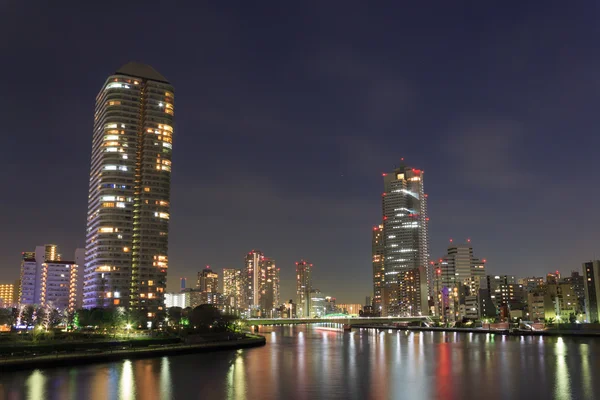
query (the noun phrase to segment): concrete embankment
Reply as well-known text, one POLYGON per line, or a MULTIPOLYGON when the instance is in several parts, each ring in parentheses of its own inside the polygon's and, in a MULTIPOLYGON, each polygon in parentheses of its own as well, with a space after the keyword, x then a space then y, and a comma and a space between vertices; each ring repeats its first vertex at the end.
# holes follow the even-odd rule
POLYGON ((107 362, 129 359, 148 358, 179 355, 246 348, 262 346, 266 344, 266 340, 263 336, 255 335, 249 335, 242 339, 193 344, 183 344, 165 345, 132 349, 114 350, 90 350, 83 352, 76 352, 61 354, 53 354, 24 357, 0 357, 0 372, 22 369, 28 369, 58 367, 92 363, 107 362))
POLYGON ((434 332, 452 332, 465 333, 488 334, 519 336, 563 336, 586 337, 596 337, 600 338, 600 331, 572 330, 549 329, 532 331, 524 330, 494 329, 468 328, 425 327, 388 326, 374 325, 354 325, 353 328, 364 328, 384 330, 390 329, 395 330, 434 332))

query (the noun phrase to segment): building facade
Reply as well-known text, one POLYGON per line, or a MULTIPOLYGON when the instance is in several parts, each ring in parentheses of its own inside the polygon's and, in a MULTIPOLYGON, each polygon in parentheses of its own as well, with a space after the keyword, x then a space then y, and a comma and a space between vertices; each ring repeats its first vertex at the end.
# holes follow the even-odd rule
POLYGON ((583 268, 584 288, 585 298, 586 320, 589 322, 599 322, 600 314, 600 303, 599 299, 600 293, 600 260, 596 260, 583 263, 583 268))
POLYGON ((14 291, 14 284, 0 284, 0 307, 11 307, 15 306, 14 291))
POLYGON ((307 318, 311 316, 311 302, 312 280, 312 270, 313 264, 303 260, 296 262, 296 313, 298 318, 307 318))
POLYGON ((225 311, 228 313, 237 315, 240 311, 242 300, 242 286, 241 269, 225 268, 223 270, 223 292, 225 311))
POLYGON ((274 260, 266 257, 260 261, 262 280, 260 297, 261 296, 260 302, 261 306, 261 316, 269 317, 272 318, 276 316, 277 309, 280 304, 280 281, 279 274, 280 270, 276 266, 274 260))
POLYGON ((428 283, 432 281, 432 270, 429 265, 427 201, 423 186, 423 171, 408 167, 404 165, 390 173, 383 174, 384 190, 382 197, 383 231, 383 267, 384 273, 382 315, 397 316, 428 314, 428 304, 421 301, 421 297, 410 299, 401 292, 407 271, 413 270, 412 275, 418 275, 419 281, 414 283, 419 287, 420 292, 430 294, 428 290, 428 283))
POLYGON ((385 277, 384 258, 383 225, 381 224, 372 228, 372 259, 373 281, 373 294, 372 305, 377 312, 381 312, 383 307, 385 277))
POLYGON ((108 77, 96 98, 88 203, 84 295, 84 308, 123 306, 144 312, 149 319, 163 313, 168 265, 168 235, 169 231, 171 156, 174 130, 174 90, 168 81, 150 66, 130 62, 108 77))
POLYGON ((434 264, 435 269, 433 290, 434 294, 434 314, 440 317, 444 322, 453 322, 464 319, 479 319, 481 315, 478 298, 481 278, 485 276, 485 260, 474 257, 473 248, 469 242, 465 244, 453 244, 448 247, 447 254, 434 264))
POLYGON ((36 246, 35 252, 22 252, 20 279, 20 287, 18 303, 24 305, 48 305, 61 310, 73 311, 81 306, 82 298, 82 278, 81 274, 83 259, 84 249, 76 249, 74 261, 61 260, 57 245, 36 246))
POLYGON ((198 290, 208 292, 215 292, 213 293, 219 292, 219 277, 218 273, 211 269, 208 265, 206 268, 199 272, 198 271, 197 288, 198 290))

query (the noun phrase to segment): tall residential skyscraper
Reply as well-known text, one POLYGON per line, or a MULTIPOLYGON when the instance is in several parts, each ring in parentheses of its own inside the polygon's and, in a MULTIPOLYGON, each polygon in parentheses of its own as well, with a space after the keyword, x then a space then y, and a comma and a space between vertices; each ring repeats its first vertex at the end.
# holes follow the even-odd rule
POLYGON ((14 294, 14 284, 0 284, 0 307, 13 307, 16 302, 13 296, 14 294))
POLYGON ((264 257, 260 263, 262 272, 261 273, 262 277, 261 294, 260 292, 261 315, 268 317, 275 317, 275 309, 280 303, 279 268, 276 267, 274 260, 264 257))
POLYGON ((312 273, 312 266, 314 265, 302 260, 296 263, 297 285, 297 318, 306 318, 310 317, 311 309, 312 273))
POLYGON ((583 268, 584 286, 585 298, 586 318, 588 322, 598 322, 600 317, 600 261, 598 260, 583 263, 583 268))
POLYGON ((426 195, 423 188, 423 171, 403 165, 390 173, 384 173, 384 190, 382 198, 384 261, 384 285, 385 298, 383 302, 382 314, 392 316, 428 314, 428 305, 426 299, 428 294, 428 282, 432 280, 431 269, 428 264, 429 257, 427 228, 428 224, 426 195), (418 289, 422 295, 415 297, 411 290, 418 289), (417 279, 409 283, 406 279, 417 279))
POLYGON ((96 98, 88 203, 84 301, 84 308, 123 306, 142 311, 150 318, 163 311, 168 265, 168 235, 170 204, 170 183, 174 109, 174 91, 168 80, 151 67, 137 63, 128 63, 107 79, 96 98))
POLYGON ((219 284, 218 273, 211 269, 208 265, 207 267, 200 272, 198 272, 197 289, 203 292, 208 292, 215 293, 219 292, 219 284))
POLYGON ((242 272, 240 269, 224 268, 223 271, 223 293, 225 306, 230 313, 237 314, 241 308, 242 300, 242 272))
POLYGON ((261 276, 260 261, 264 256, 262 252, 258 250, 252 250, 245 258, 245 266, 242 274, 243 278, 243 301, 242 308, 249 311, 250 314, 255 313, 260 309, 260 294, 261 276))
POLYGON ((372 235, 372 258, 373 280, 373 287, 374 285, 372 304, 376 312, 381 312, 383 307, 385 274, 384 263, 384 253, 383 230, 383 225, 373 227, 372 235))

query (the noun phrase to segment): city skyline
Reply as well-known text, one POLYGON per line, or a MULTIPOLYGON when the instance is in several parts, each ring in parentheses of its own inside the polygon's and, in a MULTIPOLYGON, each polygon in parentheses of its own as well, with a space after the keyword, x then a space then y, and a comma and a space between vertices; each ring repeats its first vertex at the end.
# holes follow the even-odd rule
MULTIPOLYGON (((313 278, 319 288, 347 303, 358 303, 373 290, 369 230, 380 220, 380 174, 399 164, 400 157, 426 171, 431 257, 442 254, 449 239, 473 238, 479 256, 487 258, 489 274, 544 276, 548 270, 580 270, 582 262, 596 258, 600 215, 593 201, 599 190, 592 184, 598 177, 591 152, 596 147, 594 105, 599 101, 594 75, 600 63, 593 41, 598 28, 586 5, 576 5, 566 10, 560 2, 548 2, 543 9, 493 10, 483 5, 467 17, 450 5, 441 5, 437 13, 416 5, 408 12, 399 7, 367 15, 352 3, 341 18, 336 7, 325 5, 283 15, 284 24, 274 31, 257 9, 242 5, 236 10, 196 6, 188 13, 176 13, 164 24, 174 32, 171 38, 159 32, 128 30, 119 41, 111 41, 97 28, 113 15, 100 7, 75 22, 78 34, 73 37, 71 19, 49 6, 34 16, 16 4, 10 21, 0 24, 0 32, 19 39, 6 49, 5 57, 20 61, 0 66, 7 81, 0 105, 11 112, 3 122, 10 148, 27 150, 27 157, 11 150, 0 183, 12 192, 0 214, 4 225, 0 239, 0 272, 7 283, 17 279, 21 253, 40 243, 58 243, 66 255, 84 246, 86 205, 94 97, 107 74, 133 59, 150 65, 168 77, 178 90, 178 138, 174 158, 168 291, 177 290, 180 276, 195 277, 198 260, 215 268, 239 268, 248 249, 261 248, 276 260, 281 272, 282 299, 295 298, 294 261, 305 257, 316 264, 313 278), (552 184, 557 180, 568 182, 574 193, 582 193, 576 213, 557 212, 572 195, 552 184), (248 26, 237 23, 250 15, 259 24, 248 26), (67 189, 66 195, 48 195, 59 187, 67 189), (546 248, 559 245, 563 251, 552 254, 546 248), (39 59, 47 59, 40 78, 39 59), (156 48, 170 48, 168 57, 156 48), (176 26, 190 26, 184 34, 176 26), (44 195, 32 195, 31 186, 44 195), (410 19, 415 12, 426 18, 410 19), (49 30, 46 19, 56 22, 49 30)), ((149 20, 161 18, 160 11, 124 5, 124 11, 134 12, 149 20)))

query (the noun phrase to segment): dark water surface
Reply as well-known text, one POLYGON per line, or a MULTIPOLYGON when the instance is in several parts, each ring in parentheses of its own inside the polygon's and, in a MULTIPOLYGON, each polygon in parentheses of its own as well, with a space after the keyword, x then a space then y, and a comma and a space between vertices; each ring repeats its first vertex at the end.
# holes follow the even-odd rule
POLYGON ((413 333, 394 331, 357 330, 350 333, 327 330, 314 326, 268 328, 261 331, 267 338, 268 344, 261 348, 89 365, 85 366, 5 373, 0 374, 0 400, 35 399, 248 399, 490 399, 600 399, 600 340, 591 338, 504 337, 496 335, 429 332, 413 333))

